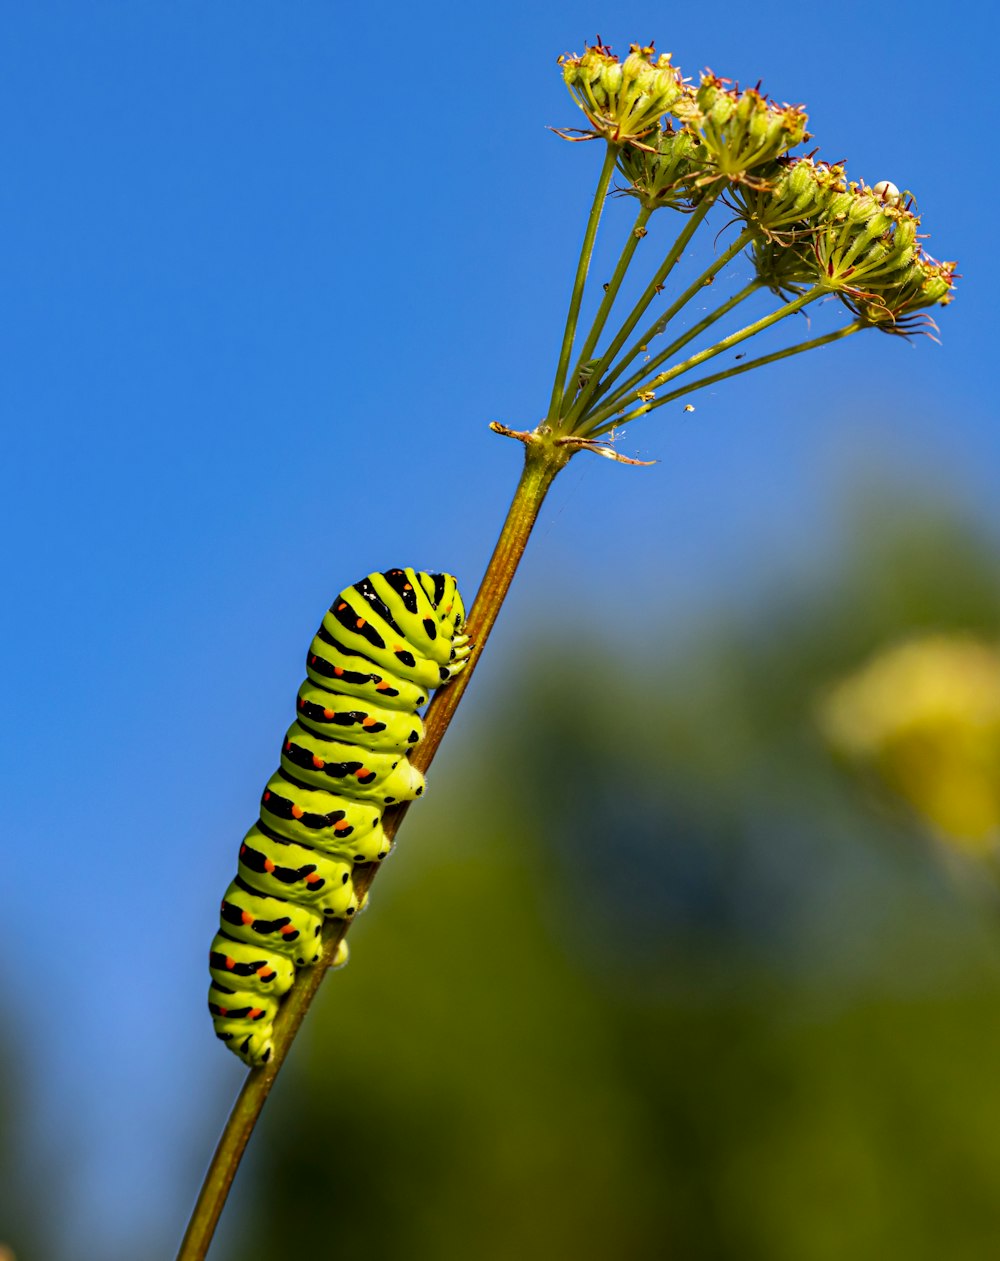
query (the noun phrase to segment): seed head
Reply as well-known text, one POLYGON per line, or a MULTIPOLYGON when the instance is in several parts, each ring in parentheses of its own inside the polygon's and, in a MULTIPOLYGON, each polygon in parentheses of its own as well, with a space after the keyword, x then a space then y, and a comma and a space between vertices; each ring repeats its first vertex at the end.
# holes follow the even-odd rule
POLYGON ((833 194, 846 187, 843 166, 814 161, 812 156, 792 158, 782 158, 758 170, 758 183, 733 185, 726 200, 748 224, 757 228, 763 236, 789 242, 804 239, 811 232, 833 194))
POLYGON ((633 45, 624 62, 620 63, 609 47, 598 45, 586 48, 581 56, 565 55, 559 59, 567 86, 597 135, 603 135, 609 142, 620 145, 640 140, 657 127, 661 118, 671 110, 684 91, 680 71, 672 65, 670 54, 656 55, 654 47, 633 45))
POLYGON ((807 116, 800 107, 772 103, 755 88, 741 90, 729 86, 729 82, 706 71, 694 98, 700 115, 691 124, 697 128, 708 154, 710 171, 713 177, 723 176, 736 182, 751 181, 760 169, 810 137, 806 129, 807 116))
POLYGON ((864 322, 886 333, 908 336, 921 331, 932 336, 937 327, 925 308, 937 305, 946 306, 953 300, 956 263, 936 261, 920 249, 893 285, 888 285, 876 293, 857 295, 841 292, 842 299, 864 322))
POLYGON ((666 206, 684 210, 690 209, 700 196, 697 182, 704 169, 704 150, 697 136, 686 129, 676 130, 667 119, 663 125, 645 137, 642 145, 625 145, 619 151, 618 168, 630 185, 624 192, 637 198, 649 211, 666 206))

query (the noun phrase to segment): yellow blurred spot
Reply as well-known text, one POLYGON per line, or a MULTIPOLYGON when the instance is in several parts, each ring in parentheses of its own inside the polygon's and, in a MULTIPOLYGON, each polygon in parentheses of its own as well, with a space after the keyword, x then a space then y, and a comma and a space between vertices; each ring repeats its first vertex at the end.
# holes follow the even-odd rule
POLYGON ((942 837, 971 852, 983 854, 1000 840, 1000 651, 996 646, 961 635, 928 635, 884 650, 863 668, 837 685, 822 702, 821 723, 832 745, 855 762, 873 768, 891 790, 899 796, 942 837))

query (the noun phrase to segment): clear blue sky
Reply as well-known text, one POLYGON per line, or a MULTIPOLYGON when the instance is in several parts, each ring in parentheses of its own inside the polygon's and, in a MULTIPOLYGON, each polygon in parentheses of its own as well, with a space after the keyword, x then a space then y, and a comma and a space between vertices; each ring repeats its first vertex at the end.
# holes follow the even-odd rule
POLYGON ((25 1057, 23 1087, 40 1127, 30 1160, 65 1160, 67 1226, 93 1241, 93 1257, 129 1257, 133 1229, 168 1248, 187 1210, 194 1174, 243 1074, 214 1042, 204 1007, 205 952, 239 836, 272 763, 308 638, 334 591, 372 569, 400 562, 455 571, 470 592, 479 578, 517 472, 518 451, 487 432, 489 419, 532 426, 545 407, 573 264, 600 157, 597 145, 566 145, 545 128, 580 123, 554 61, 598 34, 617 48, 652 37, 692 75, 704 66, 807 106, 820 152, 871 183, 886 177, 915 192, 935 256, 960 260, 959 299, 941 315, 942 346, 866 335, 697 397, 694 415, 665 410, 633 429, 624 447, 662 463, 642 471, 579 458, 557 487, 478 689, 486 695, 547 598, 583 619, 595 587, 627 583, 640 591, 643 612, 673 608, 680 623, 721 593, 751 589, 829 545, 839 482, 903 475, 963 496, 995 525, 1000 436, 993 403, 996 167, 988 142, 995 56, 980 22, 986 6, 911 4, 903 16, 851 2, 828 6, 599 3, 383 5, 217 0, 214 4, 35 0, 8 7, 0 56, 3 343, 5 589, 5 919, 33 927, 8 936, 3 985, 7 1036, 25 1057))

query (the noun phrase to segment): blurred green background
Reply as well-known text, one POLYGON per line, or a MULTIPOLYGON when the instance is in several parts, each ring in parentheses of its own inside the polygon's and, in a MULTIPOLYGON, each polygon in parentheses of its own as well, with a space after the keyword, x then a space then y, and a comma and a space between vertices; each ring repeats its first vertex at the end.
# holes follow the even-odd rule
POLYGON ((817 735, 815 704, 823 689, 879 646, 921 627, 995 632, 1000 620, 996 546, 944 511, 887 499, 854 504, 852 534, 837 560, 739 614, 708 618, 680 641, 664 626, 615 634, 633 593, 606 588, 591 594, 604 613, 604 639, 541 615, 513 658, 489 712, 473 706, 425 803, 414 813, 353 934, 353 963, 329 982, 269 1106, 226 1222, 222 1257, 369 1255, 416 1258, 699 1258, 823 1261, 844 1258, 983 1258, 1000 1252, 1000 922, 985 890, 957 885, 915 826, 865 796, 836 766, 817 735))

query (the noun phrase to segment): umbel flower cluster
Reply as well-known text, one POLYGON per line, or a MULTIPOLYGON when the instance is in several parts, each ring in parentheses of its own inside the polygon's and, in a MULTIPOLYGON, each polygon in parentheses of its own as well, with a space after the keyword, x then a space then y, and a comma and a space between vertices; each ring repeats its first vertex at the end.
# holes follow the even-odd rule
POLYGON ((669 54, 657 54, 653 46, 633 46, 622 62, 602 43, 559 59, 564 81, 587 121, 586 128, 557 131, 565 140, 604 140, 605 160, 587 227, 546 424, 566 442, 614 456, 604 436, 637 416, 725 378, 870 328, 902 336, 937 330, 929 309, 952 301, 956 264, 936 261, 925 252, 913 197, 885 179, 871 186, 849 179, 843 164, 817 160, 815 151, 792 153, 812 140, 803 108, 772 101, 756 87, 742 88, 706 70, 696 86, 684 78, 669 54), (662 388, 823 297, 835 299, 849 314, 849 324, 775 352, 725 370, 662 388), (638 211, 591 328, 573 360, 577 323, 599 220, 615 176, 618 193, 636 199, 638 211), (604 333, 624 278, 657 210, 681 211, 683 227, 615 336, 604 333), (709 267, 644 329, 639 323, 647 311, 662 303, 668 277, 714 204, 726 210, 737 236, 726 246, 724 234, 709 267), (738 256, 752 261, 752 280, 660 350, 650 346, 693 298, 702 294, 738 256), (678 353, 753 295, 769 292, 782 301, 776 309, 685 358, 678 353))

